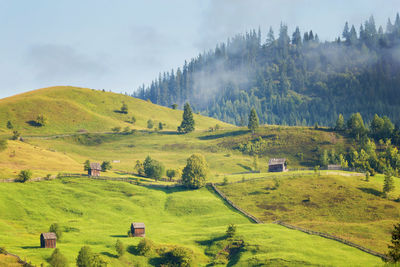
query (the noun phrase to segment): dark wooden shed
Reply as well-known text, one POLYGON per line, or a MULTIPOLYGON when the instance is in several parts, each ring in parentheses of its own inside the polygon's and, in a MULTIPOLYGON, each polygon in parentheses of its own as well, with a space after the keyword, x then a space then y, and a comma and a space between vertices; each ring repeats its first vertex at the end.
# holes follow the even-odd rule
POLYGON ((101 170, 101 166, 100 163, 90 163, 90 167, 88 171, 88 176, 92 176, 99 177, 100 175, 101 170))
POLYGON ((56 248, 56 242, 57 238, 55 233, 51 232, 47 232, 49 233, 41 233, 40 238, 41 249, 42 248, 56 248))
POLYGON ((288 170, 287 167, 287 163, 285 158, 273 158, 269 160, 269 172, 283 172, 288 170))
POLYGON ((145 237, 145 224, 143 223, 132 223, 131 226, 131 233, 133 237, 145 237))

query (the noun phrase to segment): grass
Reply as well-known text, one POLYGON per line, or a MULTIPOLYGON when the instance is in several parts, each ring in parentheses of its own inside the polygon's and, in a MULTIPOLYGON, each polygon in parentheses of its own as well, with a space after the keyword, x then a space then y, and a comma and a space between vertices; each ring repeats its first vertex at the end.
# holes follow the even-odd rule
POLYGON ((219 187, 233 202, 263 221, 268 222, 279 220, 302 227, 336 235, 358 244, 382 253, 387 253, 387 245, 390 240, 393 227, 400 219, 400 203, 394 201, 400 194, 400 180, 395 177, 396 189, 391 195, 391 199, 382 198, 381 193, 383 182, 383 176, 371 177, 370 182, 364 181, 364 177, 352 176, 328 175, 328 172, 322 172, 321 176, 294 174, 277 176, 279 183, 278 188, 271 175, 263 179, 227 185, 219 187))
MULTIPOLYGON (((138 129, 143 129, 147 128, 147 121, 150 119, 156 122, 155 125, 159 122, 165 123, 165 130, 176 130, 182 119, 182 110, 175 110, 157 105, 125 95, 90 89, 65 86, 60 86, 36 90, 0 100, 0 121, 5 122, 0 125, 0 129, 3 134, 9 134, 12 132, 6 128, 6 124, 9 119, 13 123, 14 127, 25 135, 57 134, 74 133, 85 130, 91 132, 99 132, 110 131, 114 127, 128 127, 138 129), (34 121, 38 115, 44 115, 48 120, 47 126, 39 127, 34 126, 34 121), (122 105, 122 103, 126 103, 128 107, 128 114, 123 114, 118 112, 122 105), (133 115, 137 121, 133 126, 130 122, 133 115)), ((193 115, 196 122, 196 129, 201 130, 207 129, 218 124, 222 127, 233 127, 233 126, 214 119, 195 114, 193 115)))
POLYGON ((22 266, 15 257, 13 257, 9 255, 0 254, 0 266, 14 267, 18 267, 22 266))
POLYGON ((0 184, 0 242, 7 250, 31 261, 35 264, 45 263, 53 249, 39 249, 39 234, 47 231, 51 223, 57 222, 66 230, 57 246, 68 259, 70 263, 74 263, 78 251, 84 245, 88 245, 109 262, 110 266, 120 266, 136 264, 145 266, 154 263, 152 259, 137 255, 134 248, 141 238, 127 238, 126 233, 132 221, 140 221, 146 223, 146 237, 161 245, 167 246, 180 245, 191 249, 195 252, 197 264, 204 265, 213 260, 204 253, 214 240, 223 238, 227 225, 233 223, 238 226, 237 230, 238 238, 245 240, 245 247, 230 260, 229 265, 248 266, 255 262, 283 261, 294 265, 301 263, 312 265, 343 265, 343 261, 352 266, 374 266, 382 264, 380 259, 334 241, 313 236, 272 224, 260 225, 253 224, 247 219, 230 208, 212 192, 205 188, 196 191, 151 189, 120 182, 98 181, 83 179, 64 178, 60 180, 21 184, 0 184), (122 259, 117 259, 114 245, 118 238, 128 247, 128 251, 122 259))

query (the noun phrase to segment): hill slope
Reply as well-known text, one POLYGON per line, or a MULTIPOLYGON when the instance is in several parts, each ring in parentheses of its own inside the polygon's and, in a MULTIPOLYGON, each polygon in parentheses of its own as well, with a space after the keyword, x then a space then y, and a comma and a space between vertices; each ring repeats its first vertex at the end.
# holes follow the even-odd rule
POLYGON ((146 237, 163 246, 179 245, 192 249, 196 256, 196 261, 202 265, 210 262, 209 251, 215 250, 214 241, 223 239, 228 224, 233 223, 238 226, 237 235, 245 241, 245 247, 229 261, 229 266, 260 266, 255 263, 284 262, 290 266, 303 265, 329 265, 338 266, 345 262, 353 266, 375 266, 381 263, 380 259, 343 244, 330 240, 287 229, 277 225, 256 225, 224 204, 222 200, 205 188, 199 190, 163 189, 152 189, 119 182, 112 182, 70 178, 51 181, 21 184, 0 184, 0 243, 10 251, 30 260, 35 264, 45 263, 53 250, 39 248, 39 234, 47 230, 53 222, 58 222, 65 231, 57 246, 73 265, 80 247, 87 245, 110 262, 109 266, 140 266, 157 265, 152 255, 148 258, 138 255, 135 248, 141 238, 127 238, 126 234, 131 222, 144 222, 146 226, 146 237), (122 259, 117 259, 114 245, 118 238, 128 247, 128 251, 122 259))
MULTIPOLYGON (((100 91, 91 89, 63 86, 58 86, 36 90, 0 100, 0 132, 7 133, 11 132, 6 127, 6 123, 9 119, 16 129, 20 131, 24 134, 40 134, 73 133, 79 131, 101 132, 110 131, 114 127, 128 127, 138 129, 147 128, 147 121, 151 119, 155 122, 154 125, 157 126, 159 122, 165 123, 164 129, 171 130, 176 130, 182 119, 182 111, 159 106, 152 103, 120 94, 100 91), (44 115, 48 121, 46 126, 42 127, 36 127, 34 121, 38 115, 44 115), (128 107, 128 114, 122 114, 119 111, 124 102, 128 107), (135 116, 136 120, 135 124, 130 123, 132 116, 135 116)), ((218 124, 225 127, 230 126, 217 120, 194 114, 197 130, 203 130, 218 124)))

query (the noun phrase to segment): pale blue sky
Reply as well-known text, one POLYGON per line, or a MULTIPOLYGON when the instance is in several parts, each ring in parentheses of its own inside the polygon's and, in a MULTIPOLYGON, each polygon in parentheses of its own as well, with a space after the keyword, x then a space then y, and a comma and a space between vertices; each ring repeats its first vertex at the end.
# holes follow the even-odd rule
POLYGON ((276 33, 281 21, 288 25, 291 33, 297 25, 302 31, 311 29, 318 34, 321 40, 332 40, 341 33, 345 21, 355 25, 358 30, 360 24, 370 16, 374 15, 376 23, 385 27, 388 16, 393 22, 396 12, 400 11, 400 0, 245 0, 241 1, 237 0, 151 0, 145 1, 109 0, 0 0, 0 98, 39 88, 57 85, 70 85, 132 93, 141 83, 147 84, 161 72, 181 66, 185 59, 189 59, 225 40, 232 35, 260 26, 264 35, 271 25, 276 33))

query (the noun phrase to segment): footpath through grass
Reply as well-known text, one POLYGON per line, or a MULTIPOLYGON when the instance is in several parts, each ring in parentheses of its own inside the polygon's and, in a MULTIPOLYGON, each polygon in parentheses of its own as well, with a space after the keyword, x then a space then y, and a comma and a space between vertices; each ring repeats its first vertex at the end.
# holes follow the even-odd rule
POLYGON ((331 265, 374 266, 382 264, 380 259, 334 241, 312 236, 276 225, 256 225, 229 207, 211 191, 206 188, 194 191, 189 191, 178 189, 153 189, 132 185, 128 183, 67 178, 59 180, 39 182, 29 182, 25 184, 0 184, 0 243, 10 251, 37 264, 45 263, 53 250, 39 248, 39 234, 48 230, 50 224, 58 222, 65 231, 57 246, 73 265, 80 248, 85 245, 90 246, 95 252, 99 253, 113 266, 139 265, 144 266, 155 264, 153 260, 136 254, 135 247, 141 238, 127 238, 126 234, 131 222, 144 222, 146 226, 146 236, 158 244, 168 246, 175 245, 184 246, 193 250, 198 264, 205 265, 213 260, 205 253, 210 250, 214 240, 223 239, 228 224, 233 223, 238 226, 237 231, 238 238, 244 240, 245 246, 231 258, 229 264, 237 266, 254 266, 258 263, 275 263, 284 262, 290 265, 331 265), (117 259, 114 245, 118 238, 128 247, 128 252, 121 259, 117 259))

